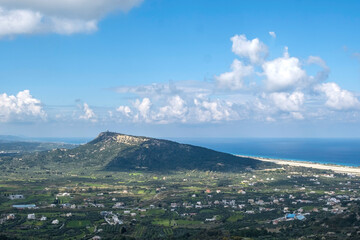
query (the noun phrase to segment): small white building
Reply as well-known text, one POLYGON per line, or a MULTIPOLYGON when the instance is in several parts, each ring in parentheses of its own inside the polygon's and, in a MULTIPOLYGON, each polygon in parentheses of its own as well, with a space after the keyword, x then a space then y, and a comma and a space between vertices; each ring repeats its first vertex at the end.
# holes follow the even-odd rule
POLYGON ((56 219, 52 221, 52 224, 55 225, 59 224, 59 220, 56 219))
POLYGON ((43 216, 40 218, 40 221, 46 221, 47 219, 47 217, 43 216))
POLYGON ((35 214, 34 213, 32 214, 28 214, 27 219, 30 220, 35 220, 36 218, 35 214))
POLYGON ((213 216, 213 218, 207 218, 206 217, 205 222, 211 222, 216 221, 216 216, 213 216))
POLYGON ((59 193, 55 196, 60 197, 69 197, 70 195, 70 193, 65 192, 63 193, 59 193))
POLYGON ((10 194, 9 199, 13 200, 20 199, 24 199, 24 196, 22 195, 11 195, 10 194))

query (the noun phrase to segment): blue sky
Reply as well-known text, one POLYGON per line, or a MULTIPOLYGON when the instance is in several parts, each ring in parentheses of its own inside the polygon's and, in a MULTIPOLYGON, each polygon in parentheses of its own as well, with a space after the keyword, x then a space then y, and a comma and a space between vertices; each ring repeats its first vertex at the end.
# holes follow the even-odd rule
POLYGON ((61 1, 29 0, 0 0, 0 82, 0 134, 59 137, 94 136, 100 131, 111 130, 125 133, 166 137, 360 137, 360 101, 360 3, 355 1, 240 1, 108 0, 95 1, 75 0, 71 3, 61 1))

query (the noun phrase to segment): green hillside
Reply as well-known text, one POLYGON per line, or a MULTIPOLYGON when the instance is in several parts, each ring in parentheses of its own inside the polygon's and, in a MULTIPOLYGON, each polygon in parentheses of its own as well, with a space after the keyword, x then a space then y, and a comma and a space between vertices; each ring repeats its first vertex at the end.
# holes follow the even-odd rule
POLYGON ((242 158, 200 147, 178 143, 171 141, 157 139, 145 137, 139 137, 126 135, 110 132, 103 132, 96 138, 90 142, 73 149, 59 149, 22 156, 21 163, 31 167, 40 165, 46 167, 57 165, 73 167, 92 167, 101 170, 115 171, 130 170, 139 170, 162 171, 186 169, 225 171, 233 171, 242 170, 248 167, 255 168, 264 163, 248 158, 242 158))

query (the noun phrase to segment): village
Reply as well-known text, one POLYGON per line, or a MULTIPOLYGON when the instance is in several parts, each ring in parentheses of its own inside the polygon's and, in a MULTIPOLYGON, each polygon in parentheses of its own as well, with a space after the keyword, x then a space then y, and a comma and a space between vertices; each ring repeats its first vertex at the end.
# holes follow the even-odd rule
MULTIPOLYGON (((19 237, 24 233, 35 236, 36 232, 48 233, 57 231, 67 237, 101 239, 114 232, 118 232, 124 237, 144 238, 149 234, 168 237, 186 233, 195 235, 203 229, 217 229, 220 225, 225 232, 237 230, 238 234, 249 235, 269 234, 273 236, 280 235, 298 225, 305 226, 326 219, 353 215, 360 202, 359 188, 360 178, 350 174, 338 174, 321 170, 284 166, 280 168, 259 171, 250 169, 243 173, 226 174, 215 172, 184 172, 163 176, 151 173, 118 174, 116 181, 120 184, 110 185, 114 177, 97 177, 88 182, 73 176, 66 177, 66 185, 41 183, 43 188, 38 190, 2 188, 0 223, 0 231, 19 237)), ((357 236, 360 232, 359 228, 351 225, 344 236, 357 236)), ((335 232, 324 227, 324 236, 335 232)), ((335 235, 344 232, 344 227, 335 235)))

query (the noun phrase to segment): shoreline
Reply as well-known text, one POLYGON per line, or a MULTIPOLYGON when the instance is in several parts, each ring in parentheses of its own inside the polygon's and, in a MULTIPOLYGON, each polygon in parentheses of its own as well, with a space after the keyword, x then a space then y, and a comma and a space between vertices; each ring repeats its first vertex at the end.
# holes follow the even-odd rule
POLYGON ((301 167, 311 168, 323 170, 330 170, 337 173, 353 174, 359 176, 360 176, 360 167, 356 167, 341 165, 332 164, 328 164, 312 162, 290 160, 267 158, 250 156, 242 155, 236 155, 236 156, 249 158, 262 161, 265 162, 270 162, 281 165, 285 165, 301 167))

